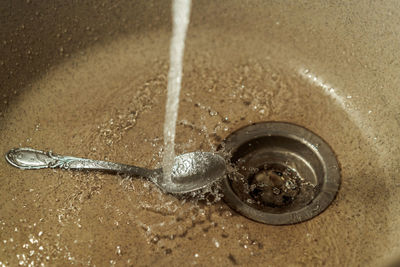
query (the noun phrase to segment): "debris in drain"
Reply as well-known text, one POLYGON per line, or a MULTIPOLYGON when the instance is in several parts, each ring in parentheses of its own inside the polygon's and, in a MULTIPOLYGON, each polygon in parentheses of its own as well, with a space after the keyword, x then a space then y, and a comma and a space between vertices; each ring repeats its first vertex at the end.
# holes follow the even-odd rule
POLYGON ((266 205, 272 207, 278 207, 285 206, 293 202, 293 201, 300 190, 302 179, 298 176, 296 172, 288 168, 283 169, 278 166, 270 168, 259 168, 258 172, 248 179, 250 190, 249 194, 255 201, 259 205, 266 205))
POLYGON ((315 185, 307 181, 295 170, 286 165, 278 164, 269 164, 267 163, 260 167, 249 167, 244 161, 238 160, 240 167, 233 168, 235 171, 229 175, 232 184, 232 188, 239 197, 249 205, 259 210, 281 213, 305 205, 314 199, 315 193, 315 185))

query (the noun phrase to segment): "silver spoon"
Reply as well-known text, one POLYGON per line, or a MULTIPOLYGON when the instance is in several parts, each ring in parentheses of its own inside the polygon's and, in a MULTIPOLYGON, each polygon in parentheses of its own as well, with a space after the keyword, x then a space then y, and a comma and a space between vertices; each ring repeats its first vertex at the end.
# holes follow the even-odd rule
POLYGON ((167 192, 176 194, 192 192, 203 188, 213 183, 224 176, 226 171, 225 160, 220 155, 209 152, 193 152, 180 155, 175 158, 171 180, 167 182, 163 177, 161 168, 153 170, 134 166, 104 161, 58 155, 51 152, 45 152, 29 148, 16 148, 10 150, 5 156, 8 163, 15 167, 22 169, 32 169, 55 168, 74 170, 91 170, 125 174, 147 178, 154 182, 158 187, 167 192))

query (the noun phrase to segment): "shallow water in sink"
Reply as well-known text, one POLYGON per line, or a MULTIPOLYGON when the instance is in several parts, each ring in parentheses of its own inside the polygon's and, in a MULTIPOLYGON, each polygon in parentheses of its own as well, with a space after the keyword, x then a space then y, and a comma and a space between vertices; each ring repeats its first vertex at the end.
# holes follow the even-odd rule
MULTIPOLYGON (((215 49, 220 49, 221 58, 212 57, 208 52, 197 45, 193 36, 186 57, 177 129, 176 154, 197 150, 213 150, 232 131, 254 122, 275 120, 292 122, 306 127, 319 135, 330 144, 336 153, 342 169, 342 185, 337 198, 327 210, 312 220, 296 225, 276 227, 253 222, 233 212, 222 202, 207 204, 206 200, 182 199, 161 193, 154 185, 142 180, 97 173, 86 173, 57 170, 21 171, 7 165, 4 160, 0 161, 0 261, 11 265, 32 263, 51 265, 71 263, 86 265, 135 265, 172 264, 231 265, 239 264, 256 265, 354 265, 370 262, 379 257, 391 242, 389 220, 390 185, 387 179, 381 179, 384 173, 369 139, 361 131, 352 118, 317 85, 313 84, 266 51, 231 54, 229 58, 224 57, 223 47, 216 44, 215 49)), ((90 49, 72 57, 52 70, 20 95, 1 120, 1 136, 8 137, 1 144, 2 153, 13 147, 26 146, 71 155, 109 160, 152 168, 160 165, 162 156, 164 108, 167 82, 169 34, 158 33, 147 37, 120 39, 107 46, 90 49)))

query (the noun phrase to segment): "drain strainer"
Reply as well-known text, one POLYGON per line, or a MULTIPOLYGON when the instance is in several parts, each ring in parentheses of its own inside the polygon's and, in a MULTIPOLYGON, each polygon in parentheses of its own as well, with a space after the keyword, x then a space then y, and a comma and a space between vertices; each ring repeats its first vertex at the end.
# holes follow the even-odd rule
POLYGON ((340 186, 340 169, 334 153, 326 142, 310 131, 300 126, 288 123, 278 122, 264 122, 250 125, 235 131, 224 140, 222 147, 230 156, 230 161, 234 169, 227 176, 223 183, 224 200, 232 208, 248 218, 267 224, 278 225, 292 224, 310 219, 325 210, 334 199, 340 186))

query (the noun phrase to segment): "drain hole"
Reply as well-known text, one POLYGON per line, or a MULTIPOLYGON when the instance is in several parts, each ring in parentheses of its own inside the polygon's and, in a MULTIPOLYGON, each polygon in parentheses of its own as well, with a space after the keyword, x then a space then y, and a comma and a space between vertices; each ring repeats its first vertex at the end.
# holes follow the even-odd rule
POLYGON ((235 170, 229 173, 223 184, 224 198, 228 205, 242 214, 254 220, 270 224, 288 224, 300 222, 314 217, 328 207, 335 197, 340 184, 340 178, 339 167, 333 152, 327 144, 319 137, 305 128, 288 123, 272 122, 254 124, 243 128, 231 134, 224 142, 222 146, 230 156, 230 161, 235 170))

